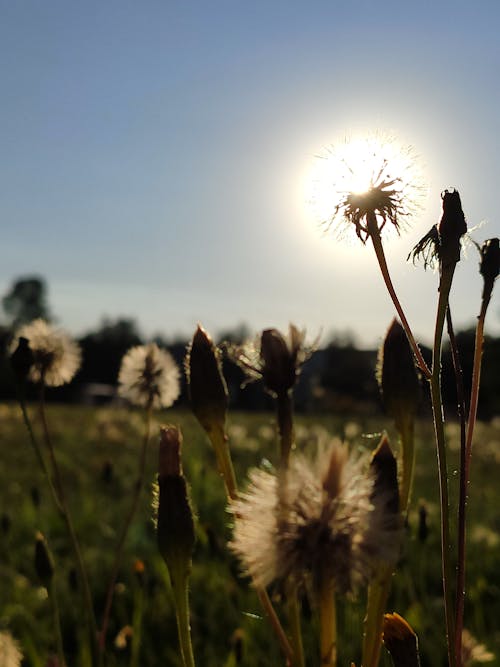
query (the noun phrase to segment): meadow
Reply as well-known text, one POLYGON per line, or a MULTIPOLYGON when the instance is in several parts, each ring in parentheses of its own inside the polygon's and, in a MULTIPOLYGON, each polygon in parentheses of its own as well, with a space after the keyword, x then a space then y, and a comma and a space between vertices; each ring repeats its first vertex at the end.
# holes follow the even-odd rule
MULTIPOLYGON (((173 409, 155 413, 140 505, 127 539, 110 620, 106 665, 120 667, 128 665, 181 666, 174 608, 168 572, 158 552, 153 522, 151 486, 157 475, 159 424, 176 423, 183 430, 183 464, 196 517, 196 542, 190 586, 193 649, 197 664, 207 667, 265 667, 283 664, 283 659, 248 578, 241 575, 241 565, 227 547, 232 528, 223 484, 217 473, 213 449, 197 421, 189 412, 173 409)), ((17 404, 0 405, 2 456, 0 460, 1 553, 0 572, 0 629, 5 626, 22 645, 26 667, 44 667, 55 650, 52 614, 46 592, 36 573, 34 563, 35 533, 42 530, 54 555, 55 569, 54 580, 59 602, 64 649, 68 665, 75 667, 90 664, 74 562, 63 523, 52 501, 27 436, 17 404)), ((132 494, 144 425, 143 411, 121 407, 47 406, 47 415, 75 526, 88 570, 97 618, 101 616, 118 530, 127 512, 132 494)), ((420 638, 421 665, 446 665, 447 653, 443 630, 443 602, 441 578, 439 496, 432 422, 419 419, 416 428, 416 461, 413 491, 400 560, 394 577, 388 607, 404 616, 420 638)), ((500 666, 500 547, 500 503, 498 481, 500 458, 500 418, 487 423, 477 422, 470 490, 465 625, 475 638, 498 656, 488 664, 500 666)), ((398 436, 389 419, 298 415, 295 424, 296 451, 314 452, 325 433, 348 443, 351 449, 374 450, 385 428, 394 450, 398 452, 398 436)), ((227 428, 237 479, 243 489, 248 469, 278 464, 278 437, 273 414, 232 413, 227 428)), ((365 603, 363 589, 357 598, 338 601, 339 665, 359 664, 365 603)), ((319 664, 317 615, 306 596, 301 596, 306 664, 319 664)), ((445 422, 450 479, 457 475, 460 434, 457 422, 445 422)), ((451 494, 452 535, 454 530, 457 499, 451 494)), ((279 610, 280 590, 271 588, 270 595, 279 610)), ((384 649, 380 665, 393 664, 384 649)), ((31 406, 35 429, 41 427, 31 406)))

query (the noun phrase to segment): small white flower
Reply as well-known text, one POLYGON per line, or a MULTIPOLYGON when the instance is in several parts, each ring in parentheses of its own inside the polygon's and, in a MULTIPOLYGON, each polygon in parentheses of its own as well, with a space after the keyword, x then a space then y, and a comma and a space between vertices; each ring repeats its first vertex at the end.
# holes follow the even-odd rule
POLYGON ((48 386, 60 386, 70 382, 81 365, 81 351, 79 345, 63 331, 55 328, 44 320, 39 318, 19 328, 10 346, 10 351, 14 352, 18 346, 20 338, 27 339, 30 349, 33 354, 33 362, 29 374, 29 379, 33 382, 43 382, 48 386))
POLYGON ((18 643, 11 635, 9 632, 3 631, 0 634, 0 667, 20 667, 23 656, 18 643))
POLYGON ((180 394, 180 374, 179 369, 172 356, 169 352, 160 349, 155 343, 133 347, 123 357, 119 374, 119 394, 135 405, 146 407, 150 405, 155 408, 167 407, 171 406, 180 394))

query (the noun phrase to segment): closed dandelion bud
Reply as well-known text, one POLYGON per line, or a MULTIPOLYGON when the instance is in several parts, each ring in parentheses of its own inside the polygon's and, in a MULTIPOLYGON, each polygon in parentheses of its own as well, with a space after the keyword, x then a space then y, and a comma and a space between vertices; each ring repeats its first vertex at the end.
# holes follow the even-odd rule
POLYGON ((467 226, 462 208, 460 196, 457 190, 445 190, 442 194, 442 201, 443 213, 438 228, 440 243, 440 260, 443 267, 454 265, 460 260, 460 243, 461 237, 467 232, 467 226))
POLYGON ((232 636, 231 641, 233 648, 233 652, 234 658, 236 665, 240 665, 243 661, 245 635, 244 631, 240 628, 235 630, 232 636))
POLYGON ((286 340, 278 330, 274 329, 267 329, 262 332, 260 353, 261 357, 263 381, 267 389, 271 392, 278 395, 285 393, 292 388, 295 383, 297 375, 296 356, 294 348, 289 346, 286 340))
POLYGON ((161 429, 159 457, 157 526, 157 537, 159 550, 168 568, 171 579, 180 581, 188 577, 191 567, 191 558, 195 541, 194 521, 185 478, 182 471, 180 453, 182 437, 180 431, 177 427, 170 426, 161 429))
POLYGON ((493 285, 500 271, 500 255, 499 238, 493 238, 485 241, 482 246, 480 252, 481 256, 480 265, 480 272, 484 279, 483 300, 486 295, 490 295, 493 288, 493 285))
POLYGON ((210 433, 216 430, 224 431, 228 404, 228 393, 226 384, 222 371, 219 352, 208 334, 202 327, 198 326, 193 338, 186 357, 186 367, 192 411, 206 432, 210 433))
POLYGON ((36 573, 43 585, 47 588, 49 588, 54 574, 54 562, 46 541, 42 533, 38 532, 36 536, 35 553, 35 569, 36 573))
POLYGON ((384 615, 383 636, 383 641, 392 658, 395 667, 420 667, 419 653, 417 636, 406 620, 397 613, 384 615))
POLYGON ((389 524, 393 523, 395 529, 400 527, 399 489, 398 485, 397 464, 388 440, 387 435, 384 434, 378 446, 372 456, 370 466, 374 478, 374 482, 372 494, 372 502, 382 503, 386 513, 386 520, 389 524))
POLYGON ((24 382, 28 377, 31 368, 34 362, 34 356, 29 344, 27 337, 20 336, 18 340, 17 345, 10 356, 10 363, 13 371, 16 377, 19 381, 24 382))
POLYGON ((404 330, 400 323, 395 318, 389 328, 379 352, 377 368, 377 378, 385 407, 390 416, 394 419, 398 429, 402 430, 408 423, 413 421, 417 410, 420 398, 420 386, 418 374, 414 362, 414 358, 404 330))

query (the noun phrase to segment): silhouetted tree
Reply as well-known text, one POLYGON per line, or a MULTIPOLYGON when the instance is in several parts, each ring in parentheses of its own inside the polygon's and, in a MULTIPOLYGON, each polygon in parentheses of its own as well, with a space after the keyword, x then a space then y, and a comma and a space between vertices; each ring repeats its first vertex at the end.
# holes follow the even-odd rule
POLYGON ((18 278, 7 293, 2 299, 3 308, 9 319, 10 325, 15 328, 20 325, 31 321, 37 318, 43 318, 50 321, 50 313, 46 299, 46 285, 44 279, 38 276, 27 276, 18 278))
POLYGON ((83 382, 98 382, 112 384, 116 382, 122 358, 129 348, 142 343, 142 339, 135 320, 131 318, 120 318, 113 320, 105 318, 97 330, 88 334, 79 340, 83 354, 83 365, 78 378, 83 382))

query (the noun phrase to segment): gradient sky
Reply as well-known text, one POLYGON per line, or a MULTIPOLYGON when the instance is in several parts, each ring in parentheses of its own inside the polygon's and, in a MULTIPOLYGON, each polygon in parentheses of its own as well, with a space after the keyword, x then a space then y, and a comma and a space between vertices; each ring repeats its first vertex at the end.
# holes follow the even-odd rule
MULTIPOLYGON (((316 335, 352 331, 364 346, 378 343, 394 313, 382 284, 371 247, 342 243, 321 231, 305 205, 307 177, 313 161, 322 148, 353 133, 378 130, 392 133, 421 156, 430 186, 428 202, 409 232, 386 246, 399 294, 418 337, 429 342, 433 326, 437 276, 405 262, 412 246, 440 216, 440 191, 449 186, 458 188, 470 226, 488 222, 473 234, 477 242, 499 234, 500 138, 500 4, 495 0, 460 2, 392 2, 260 0, 163 1, 46 2, 0 0, 0 48, 2 103, 0 107, 2 251, 0 290, 3 295, 15 277, 37 273, 47 278, 51 306, 61 324, 78 334, 95 327, 103 316, 135 316, 145 334, 190 335, 199 320, 213 333, 246 322, 254 329, 271 326, 285 328, 291 320, 316 335)), ((481 284, 477 270, 477 254, 473 247, 460 265, 452 301, 457 326, 472 325, 478 312, 481 284)), ((490 332, 500 332, 500 303, 494 295, 488 325, 490 332)))

